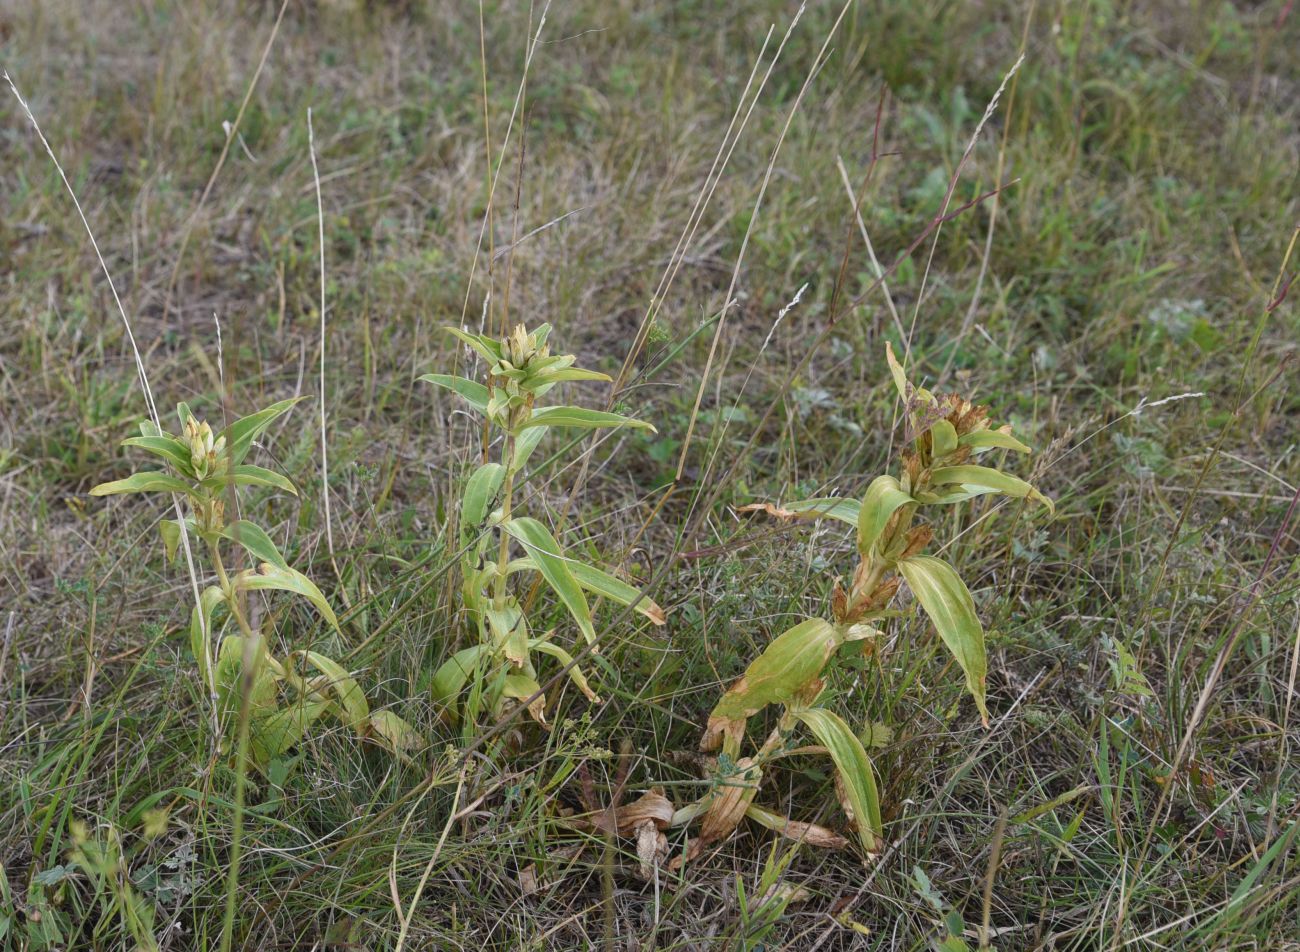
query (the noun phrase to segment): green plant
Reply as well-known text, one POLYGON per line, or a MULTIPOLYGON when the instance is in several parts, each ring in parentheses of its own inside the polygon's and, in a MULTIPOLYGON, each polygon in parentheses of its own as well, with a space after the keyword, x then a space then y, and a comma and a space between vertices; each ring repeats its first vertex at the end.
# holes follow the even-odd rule
POLYGON ((245 462, 256 438, 298 400, 286 400, 233 422, 218 435, 183 403, 176 408, 182 427, 181 435, 168 434, 148 420, 140 424, 141 435, 123 442, 161 457, 174 472, 144 471, 93 487, 91 496, 168 491, 184 498, 189 514, 159 524, 168 561, 174 560, 179 547, 191 536, 202 540, 218 583, 203 588, 191 616, 191 648, 215 708, 215 720, 222 732, 246 721, 252 763, 263 769, 300 741, 313 722, 328 713, 361 734, 399 753, 420 743, 417 733, 392 711, 371 712, 361 687, 337 662, 318 652, 301 648, 280 659, 273 655, 262 632, 252 624, 244 599, 248 592, 280 590, 305 598, 330 625, 338 629, 337 617, 319 588, 305 575, 291 567, 265 530, 247 518, 226 519, 227 503, 237 506, 237 486, 271 487, 297 495, 292 482, 278 472, 245 462), (257 563, 255 567, 232 573, 230 546, 241 548, 257 563), (232 622, 238 633, 221 634, 232 622))
POLYGON ((985 695, 986 661, 983 630, 969 591, 951 564, 923 553, 935 534, 928 524, 915 524, 918 511, 927 506, 955 505, 986 493, 1031 499, 1051 507, 1051 502, 1025 481, 971 460, 997 448, 1026 454, 1030 449, 1012 436, 1010 426, 992 427, 986 410, 955 394, 938 397, 911 384, 889 348, 886 357, 904 407, 910 449, 903 451, 899 476, 880 475, 870 483, 861 501, 838 498, 809 499, 779 507, 766 504, 751 506, 784 518, 832 518, 856 527, 859 562, 847 591, 836 581, 832 598, 832 620, 808 618, 777 637, 725 693, 710 715, 700 748, 720 752, 715 789, 675 819, 703 818, 695 848, 729 835, 745 816, 792 836, 823 842, 828 832, 793 823, 754 804, 764 769, 772 762, 799 750, 790 741, 800 727, 807 729, 834 763, 840 800, 868 854, 876 851, 881 834, 881 813, 873 769, 863 744, 839 714, 817 703, 825 686, 824 671, 842 647, 855 644, 870 654, 882 636, 875 624, 900 614, 889 607, 904 580, 965 674, 966 686, 987 726, 985 695), (754 756, 741 756, 748 719, 774 703, 783 709, 777 725, 754 756))
POLYGON ((74 844, 68 855, 70 863, 84 871, 90 879, 103 909, 103 918, 106 922, 116 915, 126 933, 130 935, 137 952, 155 952, 160 948, 155 936, 155 909, 136 889, 132 883, 123 853, 121 839, 116 829, 110 824, 92 834, 84 821, 76 820, 71 825, 74 844))
POLYGON ((598 646, 588 593, 637 610, 656 624, 664 624, 664 611, 634 586, 594 566, 568 556, 543 522, 519 512, 527 462, 549 429, 591 429, 629 426, 654 431, 651 425, 619 414, 566 405, 536 406, 537 400, 565 381, 610 381, 605 374, 575 367, 574 355, 551 355, 547 342, 552 327, 546 323, 529 333, 521 323, 502 340, 445 327, 487 363, 487 385, 459 376, 428 373, 419 379, 453 391, 484 418, 484 447, 499 443, 499 461, 483 461, 467 478, 462 486, 459 531, 463 608, 477 634, 477 643, 459 650, 438 669, 433 679, 433 697, 451 720, 457 716, 456 701, 469 685, 464 711, 468 726, 483 712, 496 716, 508 700, 529 701, 529 714, 545 724, 545 702, 533 661, 535 653, 549 655, 567 667, 568 676, 590 701, 600 702, 571 653, 551 640, 551 632, 535 637, 516 587, 520 578, 538 575, 553 591, 594 652, 598 646), (512 547, 518 546, 522 554, 512 558, 512 547))

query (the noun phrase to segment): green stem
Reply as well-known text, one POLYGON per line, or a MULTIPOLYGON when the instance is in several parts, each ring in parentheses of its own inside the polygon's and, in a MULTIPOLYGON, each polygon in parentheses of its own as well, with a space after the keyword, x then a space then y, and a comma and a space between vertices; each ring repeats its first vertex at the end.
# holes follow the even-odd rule
POLYGON ((218 543, 209 539, 209 549, 220 584, 230 610, 246 639, 241 666, 241 687, 236 750, 234 808, 231 831, 232 842, 226 884, 225 906, 220 947, 221 952, 229 952, 233 938, 242 853, 243 824, 245 805, 248 749, 250 737, 250 718, 251 696, 263 649, 258 638, 254 635, 237 600, 237 594, 225 568, 218 543))
POLYGON ((511 518, 514 477, 513 458, 516 438, 514 431, 508 431, 502 450, 502 463, 506 472, 502 493, 502 511, 501 528, 498 529, 500 540, 496 574, 493 583, 493 594, 494 606, 499 610, 504 607, 507 591, 509 552, 509 536, 503 526, 511 518))

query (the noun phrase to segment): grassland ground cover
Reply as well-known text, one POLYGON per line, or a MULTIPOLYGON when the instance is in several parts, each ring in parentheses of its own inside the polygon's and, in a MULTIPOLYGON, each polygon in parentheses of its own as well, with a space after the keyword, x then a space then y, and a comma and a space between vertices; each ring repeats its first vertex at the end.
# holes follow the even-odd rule
MULTIPOLYGON (((193 582, 160 541, 161 497, 91 497, 91 487, 141 469, 143 455, 120 445, 148 415, 122 318, 62 179, 8 87, 0 111, 0 946, 19 948, 293 949, 1300 949, 1299 412, 1295 275, 1300 271, 1300 12, 1284 0, 789 2, 271 2, 267 0, 0 0, 0 61, 38 119, 100 244, 164 415, 183 400, 215 428, 286 398, 304 398, 260 435, 249 461, 289 476, 298 495, 247 486, 241 511, 334 607, 336 628, 309 601, 249 600, 275 658, 308 649, 343 666, 378 717, 400 717, 423 741, 400 755, 340 718, 323 718, 259 768, 243 772, 216 734, 190 639, 193 582), (1056 503, 976 499, 933 517, 941 554, 965 579, 987 632, 986 728, 941 640, 903 589, 884 644, 828 679, 826 697, 869 752, 880 793, 880 848, 867 860, 841 809, 830 764, 813 750, 764 775, 758 803, 843 836, 842 849, 820 849, 748 821, 683 864, 688 833, 672 830, 662 857, 613 832, 612 811, 657 791, 679 807, 700 797, 714 768, 699 743, 717 699, 774 638, 799 620, 825 618, 855 563, 853 539, 830 522, 779 522, 743 507, 820 496, 860 499, 875 475, 898 470, 903 423, 884 353, 888 341, 919 385, 974 396, 1037 452, 1006 464, 1056 503), (531 459, 526 510, 577 558, 646 588, 667 622, 592 600, 602 649, 580 660, 599 705, 562 679, 548 688, 545 727, 505 706, 453 724, 434 698, 436 672, 479 637, 462 610, 461 486, 485 453, 482 424, 420 374, 484 372, 442 325, 497 329, 550 322, 556 348, 617 383, 563 382, 556 394, 654 424, 571 441, 551 432, 531 459)), ((516 590, 532 630, 572 647, 583 637, 561 601, 539 587, 516 590)))

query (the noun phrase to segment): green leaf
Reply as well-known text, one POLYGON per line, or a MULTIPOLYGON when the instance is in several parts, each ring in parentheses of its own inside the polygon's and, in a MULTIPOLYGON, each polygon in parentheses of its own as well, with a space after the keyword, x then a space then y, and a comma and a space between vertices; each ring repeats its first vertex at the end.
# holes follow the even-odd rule
POLYGON ((191 649, 199 668, 200 676, 206 690, 208 686, 208 678, 211 650, 213 615, 217 606, 225 601, 225 594, 219 586, 209 586, 200 594, 199 603, 191 609, 191 626, 190 639, 191 649))
POLYGON ((886 341, 886 353, 887 361, 895 386, 900 398, 906 407, 908 401, 908 383, 904 370, 896 358, 890 342, 886 341))
POLYGON ((625 606, 635 605, 635 610, 647 617, 657 625, 665 625, 666 617, 662 608, 649 598, 643 595, 639 589, 593 566, 574 560, 569 563, 569 568, 577 582, 583 589, 625 606))
POLYGON ((181 526, 179 520, 165 519, 159 523, 159 531, 164 545, 165 555, 165 560, 169 565, 174 563, 181 536, 181 526))
POLYGON ((239 573, 235 580, 236 587, 243 590, 281 590, 302 596, 311 602, 332 627, 339 629, 337 617, 326 599, 314 583, 303 574, 291 568, 283 568, 264 561, 259 567, 239 573))
POLYGON ((371 737, 377 739, 388 749, 399 755, 420 749, 425 743, 424 738, 405 720, 388 709, 371 713, 367 731, 371 737))
POLYGON ((897 479, 888 475, 882 475, 873 480, 865 493, 857 522, 858 532, 858 550, 866 556, 884 530, 893 514, 903 506, 917 501, 903 490, 897 479))
POLYGON ((158 471, 147 471, 133 474, 125 479, 100 484, 90 489, 90 495, 97 496, 143 492, 163 492, 188 493, 192 488, 191 483, 158 471))
POLYGON ((958 446, 967 447, 977 451, 985 449, 1000 448, 1022 453, 1031 453, 1031 448, 1008 433, 999 430, 988 429, 974 431, 958 438, 958 446))
POLYGON ((146 435, 125 439, 122 445, 142 448, 171 462, 184 475, 192 478, 193 474, 190 448, 184 441, 169 435, 146 435))
POLYGON ((627 426, 657 432, 651 424, 613 413, 572 406, 551 406, 535 410, 529 420, 523 424, 524 429, 540 426, 554 426, 586 429, 627 426))
POLYGON ((548 431, 548 426, 534 426, 523 431, 516 437, 511 467, 516 472, 520 471, 524 466, 529 458, 548 431))
POLYGON ((444 326, 443 330, 458 338, 477 353, 490 365, 494 364, 503 359, 504 355, 500 342, 483 335, 470 334, 452 326, 444 326))
POLYGON ((289 566, 275 544, 261 527, 247 520, 238 520, 225 526, 219 535, 242 546, 256 559, 261 562, 267 562, 283 570, 289 570, 289 566))
POLYGON ((982 495, 995 494, 996 490, 990 487, 967 485, 943 487, 938 491, 917 492, 916 497, 917 502, 927 505, 944 505, 960 503, 982 495))
POLYGON ((516 673, 509 673, 504 679, 502 690, 502 697, 517 699, 522 703, 532 698, 527 707, 529 713, 539 724, 546 725, 545 710, 546 699, 538 682, 533 678, 527 675, 516 673))
POLYGON ((201 485, 208 488, 221 488, 231 484, 238 485, 261 485, 284 490, 296 496, 297 490, 291 481, 284 476, 266 468, 249 464, 235 466, 225 474, 209 477, 202 481, 201 485))
POLYGON ((353 729, 359 731, 363 730, 369 718, 369 707, 363 692, 355 679, 340 665, 328 656, 310 650, 294 651, 290 659, 302 658, 325 675, 323 683, 313 678, 312 688, 319 690, 324 687, 334 694, 335 701, 341 710, 341 719, 353 729))
POLYGON ((780 518, 806 517, 816 519, 831 518, 857 527, 860 514, 861 505, 856 499, 841 497, 820 497, 781 505, 759 504, 743 507, 741 511, 760 509, 780 518))
POLYGON ((719 734, 773 703, 792 704, 818 679, 831 655, 843 640, 836 627, 821 619, 807 619, 786 631, 771 642, 721 698, 710 715, 706 741, 710 746, 719 734))
POLYGON ((948 456, 958 448, 958 439, 955 427, 951 422, 944 418, 935 422, 930 429, 932 444, 932 458, 938 459, 948 456))
POLYGON ((227 451, 231 464, 236 466, 242 462, 250 450, 254 440, 263 433, 274 420, 285 413, 304 398, 296 397, 278 402, 262 410, 234 421, 222 433, 226 440, 227 451))
POLYGON ((992 468, 976 465, 961 465, 937 468, 932 473, 932 484, 936 486, 952 484, 960 484, 967 487, 984 487, 999 493, 1016 498, 1029 498, 1040 502, 1054 512, 1054 504, 1026 481, 992 468))
POLYGON ((842 790, 857 827, 858 837, 865 851, 874 854, 883 835, 879 799, 872 766, 863 746, 845 722, 831 711, 819 708, 796 710, 795 715, 807 726, 827 750, 839 774, 842 790))
MULTIPOLYGON (((248 639, 242 636, 232 635, 223 639, 219 647, 215 673, 218 704, 224 718, 237 717, 241 702, 243 687, 244 654, 248 639)), ((274 708, 276 701, 276 677, 265 662, 265 646, 255 645, 253 661, 254 669, 249 695, 249 709, 254 717, 269 708, 274 708)))
POLYGON ((489 395, 488 388, 484 385, 462 377, 452 375, 431 373, 422 375, 418 379, 452 391, 460 396, 475 409, 481 413, 487 414, 489 395))
POLYGON ((974 698, 984 724, 988 725, 988 714, 985 702, 985 687, 987 668, 983 630, 968 589, 952 567, 938 558, 927 556, 919 556, 898 562, 898 568, 966 676, 967 688, 974 698))
POLYGON ((594 381, 609 382, 613 379, 604 373, 573 367, 567 367, 556 370, 543 372, 541 376, 549 383, 555 383, 567 381, 594 381))
POLYGON ((496 653, 503 654, 515 666, 524 666, 528 659, 527 639, 529 634, 526 620, 514 597, 507 599, 504 605, 499 609, 490 601, 483 607, 493 636, 493 646, 496 653))
POLYGON ((262 769, 272 760, 281 756, 302 740, 308 729, 329 707, 325 701, 298 700, 271 713, 263 713, 250 723, 250 742, 255 763, 262 769))
MULTIPOLYGON (((564 666, 571 665, 574 659, 567 651, 551 642, 544 639, 534 639, 529 642, 529 648, 554 657, 564 666)), ((595 704, 602 703, 601 699, 592 689, 585 675, 577 664, 568 668, 568 676, 588 700, 595 704)))
POLYGON ((460 543, 462 547, 468 545, 479 531, 492 508, 506 474, 505 467, 498 463, 491 462, 480 465, 466 482, 462 497, 462 509, 460 543))
POLYGON ((457 652, 439 667, 433 676, 431 690, 432 700, 444 710, 449 720, 454 723, 456 719, 456 709, 455 700, 462 691, 467 681, 478 665, 480 657, 489 647, 482 645, 474 645, 457 652))
POLYGON ((574 618, 588 642, 594 644, 596 637, 588 604, 581 588, 570 569, 571 561, 564 556, 560 547, 548 529, 535 519, 528 517, 519 517, 504 523, 505 530, 523 545, 536 564, 539 572, 551 587, 574 618))

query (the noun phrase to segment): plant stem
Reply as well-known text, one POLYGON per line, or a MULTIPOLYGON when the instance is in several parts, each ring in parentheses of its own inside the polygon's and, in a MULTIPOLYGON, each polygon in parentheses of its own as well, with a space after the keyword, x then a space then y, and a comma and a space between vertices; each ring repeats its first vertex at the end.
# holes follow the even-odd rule
POLYGON ((514 476, 512 464, 516 437, 514 431, 508 431, 502 449, 502 464, 505 468, 505 476, 502 494, 502 514, 501 525, 498 529, 500 540, 496 575, 494 579, 493 595, 494 605, 498 610, 504 607, 508 575, 509 547, 509 534, 505 531, 504 526, 511 516, 514 476))

